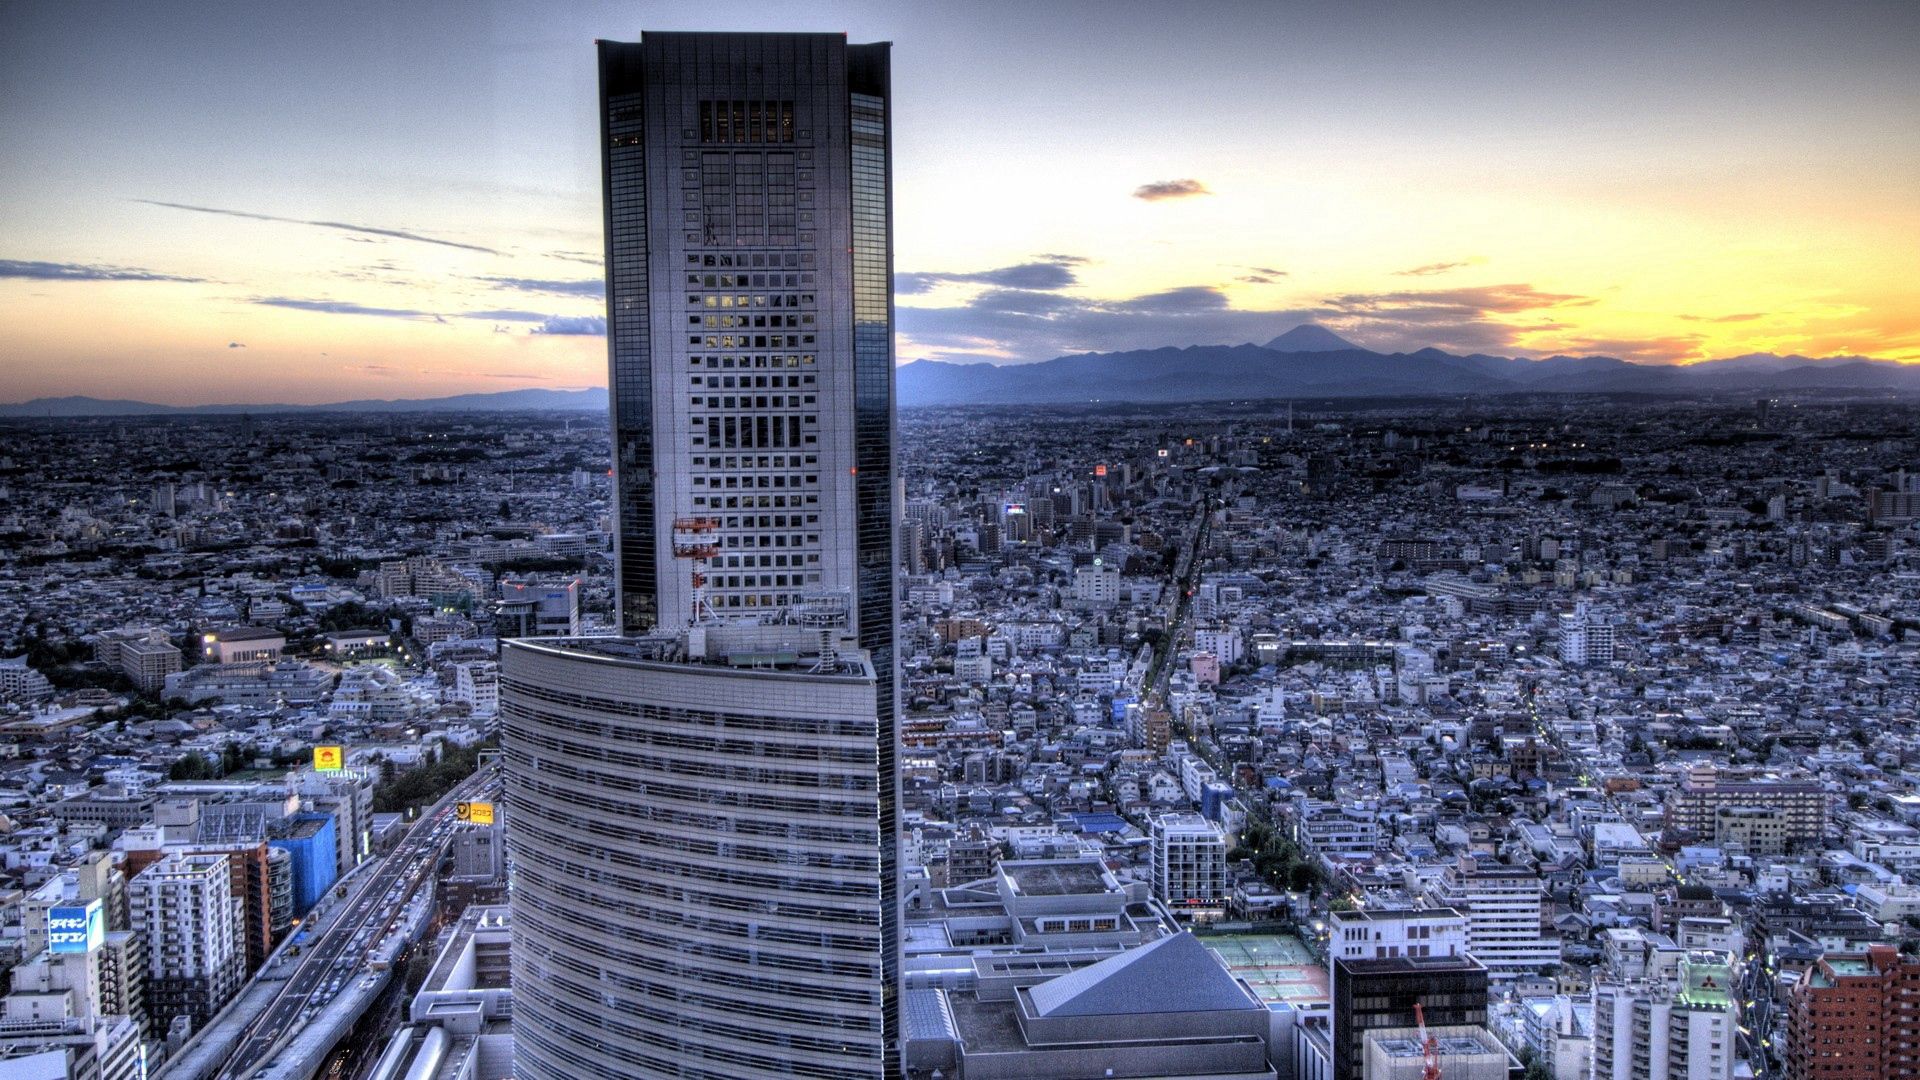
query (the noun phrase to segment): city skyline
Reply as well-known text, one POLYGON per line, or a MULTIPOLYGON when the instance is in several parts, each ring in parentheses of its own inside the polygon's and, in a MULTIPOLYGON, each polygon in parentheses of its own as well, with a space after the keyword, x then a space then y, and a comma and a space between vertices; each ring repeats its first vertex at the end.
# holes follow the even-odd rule
POLYGON ((847 30, 858 40, 889 40, 919 75, 897 108, 913 130, 897 147, 899 359, 1035 361, 1066 353, 1265 339, 1303 320, 1322 323, 1370 348, 1614 355, 1653 363, 1767 351, 1920 359, 1920 317, 1906 245, 1916 222, 1916 15, 1904 6, 1668 12, 1645 7, 1519 16, 1476 7, 1445 19, 1408 9, 1210 7, 1199 18, 1138 8, 988 6, 959 16, 928 6, 827 6, 796 16, 755 4, 679 14, 577 4, 554 15, 502 3, 467 21, 444 9, 12 8, 2 17, 0 127, 19 150, 0 169, 10 222, 0 252, 0 302, 8 307, 7 399, 83 394, 189 404, 390 398, 603 382, 595 162, 588 41, 662 28, 847 30))

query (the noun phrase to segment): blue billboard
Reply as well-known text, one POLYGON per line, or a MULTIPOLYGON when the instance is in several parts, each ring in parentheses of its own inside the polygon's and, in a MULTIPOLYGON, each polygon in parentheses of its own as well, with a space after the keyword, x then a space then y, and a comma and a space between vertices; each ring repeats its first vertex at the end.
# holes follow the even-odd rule
POLYGON ((84 954, 99 948, 104 942, 104 909, 101 901, 96 899, 83 905, 58 906, 49 909, 47 926, 50 951, 55 954, 84 954))

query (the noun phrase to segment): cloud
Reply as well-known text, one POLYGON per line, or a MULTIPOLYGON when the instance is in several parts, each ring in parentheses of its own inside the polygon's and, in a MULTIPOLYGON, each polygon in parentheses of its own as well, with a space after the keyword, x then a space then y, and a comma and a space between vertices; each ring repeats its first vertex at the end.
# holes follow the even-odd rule
POLYGON ((489 276, 480 276, 472 279, 499 287, 518 291, 599 298, 604 296, 604 279, 543 279, 489 276))
POLYGON ((242 349, 246 348, 245 344, 234 341, 230 341, 227 347, 230 349, 242 349))
POLYGON ((539 326, 530 331, 535 334, 548 335, 605 335, 605 318, 601 316, 554 316, 548 318, 539 326))
POLYGON ((1328 299, 1325 303, 1334 309, 1355 314, 1387 313, 1402 319, 1425 322, 1443 322, 1449 319, 1493 313, 1509 314, 1565 306, 1587 306, 1596 302, 1595 298, 1574 294, 1557 294, 1537 290, 1531 284, 1516 283, 1437 290, 1406 290, 1377 293, 1349 293, 1328 299))
POLYGON ((1560 309, 1584 307, 1597 303, 1594 297, 1546 292, 1523 282, 1432 290, 1400 290, 1377 293, 1348 293, 1324 299, 1318 319, 1337 331, 1365 334, 1388 350, 1409 351, 1428 346, 1459 352, 1520 349, 1522 336, 1559 329, 1549 319, 1533 315, 1560 309), (1515 321, 1530 316, 1531 322, 1515 321))
POLYGON ((1471 265, 1471 261, 1454 261, 1433 263, 1395 272, 1397 276, 1433 276, 1471 265))
POLYGON ((1037 290, 986 289, 956 307, 897 307, 904 354, 975 359, 1039 360, 1067 354, 1175 346, 1263 341, 1310 316, 1309 312, 1232 309, 1224 292, 1214 285, 1193 285, 1120 299, 1095 299, 1037 290))
POLYGON ((1654 338, 1616 338, 1581 336, 1553 339, 1549 349, 1556 354, 1582 356, 1605 356, 1637 363, 1665 364, 1698 356, 1704 339, 1701 335, 1683 334, 1654 338))
POLYGON ((1716 323, 1721 324, 1747 322, 1756 320, 1766 317, 1764 313, 1739 313, 1720 316, 1700 316, 1684 314, 1677 316, 1682 320, 1694 322, 1716 323))
POLYGON ((1273 267, 1243 267, 1253 273, 1243 273, 1234 281, 1243 281, 1247 284, 1269 284, 1289 276, 1282 269, 1273 269, 1273 267))
POLYGON ((196 283, 206 280, 201 278, 166 274, 142 269, 95 264, 80 264, 22 260, 0 259, 0 278, 52 281, 143 281, 196 283))
POLYGON ((279 297, 255 297, 250 303, 327 314, 354 315, 441 321, 446 321, 434 313, 412 309, 373 307, 350 302, 279 297))
POLYGON ((1545 292, 1525 283, 1466 288, 1341 294, 1294 308, 1235 308, 1218 285, 1192 285, 1126 298, 1098 299, 1035 290, 987 289, 958 305, 942 307, 901 306, 897 310, 904 355, 971 359, 1036 360, 1078 353, 1264 341, 1296 324, 1311 321, 1362 339, 1382 351, 1411 351, 1430 345, 1457 352, 1515 350, 1524 336, 1558 330, 1549 312, 1594 303, 1588 296, 1545 292))
POLYGON ((1173 180, 1152 182, 1139 186, 1133 193, 1133 197, 1146 201, 1156 201, 1213 194, 1203 183, 1195 179, 1185 178, 1173 180))
POLYGON ((926 293, 943 283, 969 283, 1024 290, 1049 290, 1067 288, 1079 283, 1071 267, 1086 262, 1082 257, 1050 254, 1038 256, 1034 261, 973 272, 911 272, 895 273, 894 284, 896 294, 916 295, 926 293))
POLYGON ((573 262, 587 265, 604 266, 604 257, 600 255, 590 255, 586 253, 567 251, 551 251, 546 253, 546 257, 558 260, 573 262))
POLYGON ((295 224, 359 234, 349 238, 378 237, 405 240, 488 254, 501 254, 497 250, 483 246, 453 241, 408 231, 334 221, 303 219, 229 209, 208 207, 149 199, 134 199, 139 203, 194 212, 273 222, 295 224))
POLYGON ((490 309, 492 310, 472 311, 459 313, 464 318, 497 321, 524 322, 543 322, 552 317, 546 313, 517 309, 490 309))

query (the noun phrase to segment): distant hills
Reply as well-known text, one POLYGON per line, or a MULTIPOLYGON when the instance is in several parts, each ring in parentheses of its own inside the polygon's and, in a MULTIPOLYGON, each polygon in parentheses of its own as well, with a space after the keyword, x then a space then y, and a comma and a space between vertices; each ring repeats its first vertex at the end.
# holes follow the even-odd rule
POLYGON ((1477 354, 1456 355, 1431 347, 1408 353, 1378 353, 1358 346, 1321 327, 1305 323, 1261 345, 1197 346, 1069 356, 1028 364, 1001 365, 920 360, 898 370, 898 400, 902 406, 979 404, 1082 403, 1095 400, 1162 403, 1261 398, 1371 397, 1527 393, 1734 393, 1809 390, 1884 390, 1920 393, 1920 367, 1856 356, 1821 359, 1754 354, 1687 365, 1638 364, 1606 356, 1555 356, 1537 360, 1477 354))
MULTIPOLYGON (((1432 347, 1405 354, 1368 351, 1320 326, 1304 323, 1261 345, 1197 346, 1074 355, 1036 363, 1003 365, 919 360, 897 369, 897 397, 901 406, 1113 402, 1168 403, 1271 398, 1404 397, 1526 393, 1655 394, 1881 391, 1920 393, 1920 366, 1853 356, 1817 359, 1796 355, 1751 354, 1688 365, 1641 364, 1604 356, 1554 356, 1538 360, 1480 354, 1456 355, 1432 347)), ((315 405, 276 404, 180 406, 86 397, 43 398, 0 406, 0 418, 548 410, 603 411, 609 406, 606 389, 557 390, 536 388, 422 399, 366 399, 315 405)))
POLYGON ((606 411, 609 403, 605 388, 570 390, 530 388, 497 392, 417 399, 366 399, 315 405, 275 404, 240 404, 189 406, 171 406, 141 401, 101 399, 81 396, 35 399, 20 403, 0 404, 0 418, 59 418, 101 416, 169 416, 313 413, 450 412, 548 410, 606 411))

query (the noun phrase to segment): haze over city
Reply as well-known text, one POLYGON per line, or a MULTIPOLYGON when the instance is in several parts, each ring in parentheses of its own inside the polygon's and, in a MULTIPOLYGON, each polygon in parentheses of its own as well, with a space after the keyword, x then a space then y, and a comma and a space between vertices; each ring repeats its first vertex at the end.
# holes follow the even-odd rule
POLYGON ((603 384, 605 348, 593 76, 579 43, 660 29, 856 29, 862 40, 890 40, 915 77, 899 89, 896 156, 898 360, 1023 362, 1088 351, 1257 342, 1311 321, 1373 350, 1599 355, 1666 364, 1762 352, 1920 361, 1920 299, 1912 238, 1920 233, 1920 14, 1911 4, 1468 6, 1305 4, 715 4, 29 4, 0 12, 0 183, 5 399, 79 394, 170 403, 321 402, 603 384))

